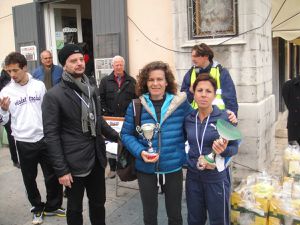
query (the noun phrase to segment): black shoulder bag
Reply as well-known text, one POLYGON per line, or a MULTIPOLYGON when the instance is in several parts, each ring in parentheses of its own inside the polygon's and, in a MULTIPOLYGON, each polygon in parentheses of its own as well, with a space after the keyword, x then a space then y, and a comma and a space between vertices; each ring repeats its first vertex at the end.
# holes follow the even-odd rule
MULTIPOLYGON (((121 141, 118 142, 117 163, 116 170, 119 177, 121 181, 132 181, 137 179, 135 167, 135 158, 123 145, 121 141)), ((140 127, 141 119, 141 103, 140 99, 134 99, 133 102, 133 106, 135 109, 135 114, 134 118, 135 124, 135 128, 138 124, 140 127)), ((137 131, 136 134, 137 136, 137 131)))

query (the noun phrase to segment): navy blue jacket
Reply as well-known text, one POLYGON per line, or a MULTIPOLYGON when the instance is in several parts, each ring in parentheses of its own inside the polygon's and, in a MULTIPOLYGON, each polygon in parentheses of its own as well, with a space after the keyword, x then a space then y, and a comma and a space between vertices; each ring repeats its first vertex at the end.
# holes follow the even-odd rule
MULTIPOLYGON (((136 158, 135 165, 136 169, 141 172, 151 174, 156 172, 161 173, 169 173, 174 172, 182 168, 182 166, 186 161, 184 127, 183 128, 184 118, 193 110, 186 99, 186 94, 181 92, 178 96, 166 93, 166 98, 161 109, 161 120, 160 124, 161 140, 160 156, 158 162, 154 163, 145 163, 141 156, 141 152, 148 149, 147 142, 140 135, 137 137, 135 136, 134 113, 132 103, 128 106, 123 127, 121 131, 121 138, 124 145, 136 158)), ((148 123, 157 123, 156 115, 154 107, 150 99, 148 94, 145 94, 140 97, 142 105, 141 118, 141 125, 148 123)), ((158 134, 156 134, 152 141, 154 150, 158 148, 158 134)))
MULTIPOLYGON (((63 71, 62 67, 55 65, 53 65, 51 69, 52 80, 52 84, 53 86, 57 84, 61 81, 61 78, 63 71)), ((45 72, 44 71, 44 67, 41 65, 32 72, 32 76, 37 79, 43 81, 44 81, 45 72)))
MULTIPOLYGON (((226 170, 221 171, 223 172, 218 172, 217 167, 213 170, 197 170, 196 164, 200 155, 199 150, 198 144, 199 142, 199 146, 201 145, 201 141, 204 130, 207 121, 207 117, 201 124, 199 117, 196 117, 197 113, 197 110, 194 110, 191 114, 186 117, 185 120, 184 126, 190 148, 187 161, 188 163, 188 169, 195 173, 199 174, 199 179, 204 182, 212 183, 219 182, 227 178, 226 170), (196 138, 196 120, 197 118, 198 139, 198 143, 196 138)), ((203 142, 202 155, 206 155, 212 153, 212 147, 214 140, 218 139, 219 137, 218 131, 217 131, 215 126, 218 119, 223 119, 228 121, 228 116, 226 112, 220 110, 217 106, 213 106, 213 111, 210 115, 203 142)), ((228 145, 224 152, 220 154, 223 157, 228 157, 237 154, 238 150, 238 141, 229 141, 228 145)))
MULTIPOLYGON (((222 92, 222 98, 224 102, 226 109, 228 109, 234 112, 237 117, 238 107, 235 86, 231 77, 228 70, 225 68, 221 67, 220 72, 220 80, 222 92)), ((189 90, 191 83, 191 75, 193 68, 193 66, 185 75, 182 83, 181 90, 187 93, 187 97, 190 104, 193 100, 193 95, 189 90)), ((200 68, 199 74, 205 73, 209 73, 213 63, 211 63, 209 66, 204 69, 200 68)), ((215 62, 214 63, 216 65, 219 63, 215 62)))

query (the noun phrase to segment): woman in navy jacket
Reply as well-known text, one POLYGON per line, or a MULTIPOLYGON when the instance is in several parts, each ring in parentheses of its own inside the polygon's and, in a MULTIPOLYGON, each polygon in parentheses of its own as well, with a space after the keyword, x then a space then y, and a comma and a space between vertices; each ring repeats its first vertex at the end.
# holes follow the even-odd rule
POLYGON ((207 155, 214 151, 221 160, 225 158, 237 154, 238 148, 238 141, 229 141, 224 139, 220 139, 216 127, 216 123, 219 118, 228 121, 228 116, 226 111, 222 111, 212 104, 215 97, 216 89, 216 82, 208 73, 198 77, 193 85, 194 98, 199 108, 185 118, 185 130, 190 147, 188 154, 188 168, 186 182, 186 194, 188 213, 188 225, 205 225, 207 218, 207 211, 209 215, 209 220, 211 225, 225 225, 230 224, 229 217, 230 182, 228 178, 226 169, 224 165, 206 163, 203 159, 203 156, 207 155))
POLYGON ((182 167, 186 160, 184 131, 183 126, 184 119, 192 110, 186 98, 186 93, 177 94, 177 88, 173 74, 168 64, 158 61, 147 64, 141 71, 137 78, 137 93, 141 101, 142 106, 141 113, 141 125, 147 123, 158 124, 159 130, 154 136, 152 140, 154 150, 158 153, 155 157, 149 157, 147 141, 140 135, 135 134, 136 128, 134 124, 134 111, 132 103, 128 107, 123 127, 121 133, 121 138, 124 145, 136 158, 135 165, 137 172, 138 181, 143 208, 144 225, 157 225, 158 191, 160 185, 165 195, 165 202, 169 225, 182 225, 181 207, 183 174, 182 176, 182 167), (160 145, 159 142, 159 135, 160 137, 160 145))

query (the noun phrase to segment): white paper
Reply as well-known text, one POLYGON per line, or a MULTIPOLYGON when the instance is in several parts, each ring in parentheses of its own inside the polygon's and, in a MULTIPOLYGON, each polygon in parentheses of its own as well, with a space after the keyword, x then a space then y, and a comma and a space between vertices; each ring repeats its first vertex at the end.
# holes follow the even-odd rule
POLYGON ((215 158, 216 166, 218 171, 221 172, 225 169, 225 158, 221 157, 223 156, 218 155, 217 154, 215 158))
POLYGON ((106 144, 106 151, 112 154, 116 155, 117 153, 118 144, 116 143, 111 142, 107 141, 106 144))
MULTIPOLYGON (((123 117, 108 117, 104 116, 103 118, 105 119, 108 124, 109 125, 115 130, 116 130, 119 134, 121 130, 123 125, 124 119, 123 117)), ((107 152, 112 154, 117 155, 118 144, 107 140, 105 142, 106 146, 106 150, 107 152)))

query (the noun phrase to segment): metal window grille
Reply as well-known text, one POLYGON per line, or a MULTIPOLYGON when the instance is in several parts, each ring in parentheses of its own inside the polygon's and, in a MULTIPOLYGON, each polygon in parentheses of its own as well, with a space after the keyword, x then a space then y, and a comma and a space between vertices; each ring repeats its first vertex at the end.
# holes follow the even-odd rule
POLYGON ((237 35, 237 24, 238 20, 237 15, 237 2, 234 0, 188 0, 189 27, 190 39, 201 38, 212 38, 229 36, 233 36, 237 35))

